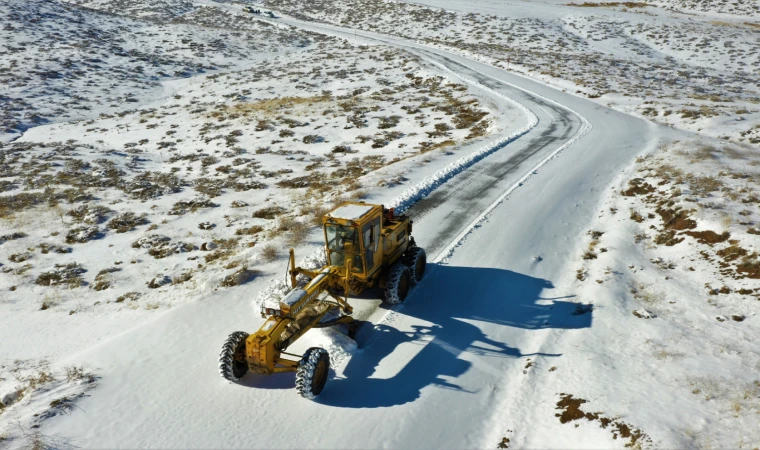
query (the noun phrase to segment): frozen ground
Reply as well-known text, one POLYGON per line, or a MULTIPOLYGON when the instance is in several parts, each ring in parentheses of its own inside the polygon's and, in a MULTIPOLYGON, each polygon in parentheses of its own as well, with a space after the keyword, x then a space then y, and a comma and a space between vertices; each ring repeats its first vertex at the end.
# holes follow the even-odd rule
MULTIPOLYGON (((171 58, 154 62, 148 77, 132 76, 118 103, 102 99, 134 58, 88 68, 90 86, 75 84, 77 73, 58 70, 61 77, 28 79, 36 94, 12 93, 16 106, 2 110, 10 123, 1 153, 0 311, 14 320, 0 328, 0 447, 307 448, 554 448, 755 447, 759 440, 756 324, 755 185, 753 135, 727 119, 727 109, 748 105, 747 122, 755 124, 753 75, 738 63, 754 64, 751 6, 719 5, 708 10, 699 2, 665 3, 623 11, 623 6, 582 7, 530 2, 447 2, 448 12, 394 2, 301 3, 296 14, 373 30, 369 33, 290 18, 260 19, 240 12, 240 3, 205 1, 88 1, 31 3, 51 25, 13 2, 8 19, 18 43, 55 45, 68 24, 87 27, 66 35, 71 48, 89 48, 81 36, 95 33, 110 42, 130 41, 132 55, 157 53, 155 35, 168 42, 171 58), (295 244, 299 258, 319 249, 321 238, 312 220, 345 197, 405 208, 415 219, 415 237, 429 251, 429 272, 404 305, 389 311, 373 294, 354 301, 357 317, 368 321, 355 342, 334 331, 313 331, 289 350, 297 353, 314 344, 330 350, 335 369, 323 395, 312 404, 293 391, 293 376, 247 377, 237 386, 220 380, 215 363, 221 341, 233 330, 256 330, 261 293, 273 294, 284 267, 283 248, 295 244), (641 37, 619 40, 644 15, 666 27, 687 47, 707 28, 688 29, 687 12, 697 27, 734 27, 742 54, 700 46, 701 58, 641 52, 641 37), (672 114, 643 114, 645 89, 660 96, 652 108, 668 107, 702 89, 731 100, 701 99, 719 115, 662 126, 672 114), (534 70, 548 59, 563 67, 582 55, 584 86, 534 70), (713 79, 680 75, 675 86, 647 75, 655 68, 660 76, 690 64, 713 79), (729 135, 735 146, 691 133, 701 126, 711 136, 729 135), (503 62, 504 36, 511 39, 510 73, 503 62), (71 96, 91 108, 70 116, 71 96), (23 121, 36 109, 47 115, 38 122, 23 121), (50 109, 34 95, 44 95, 61 105, 50 109), (168 73, 178 62, 194 70, 168 73), (607 102, 640 118, 606 108, 607 102), (128 96, 139 83, 145 94, 128 96)), ((38 49, 35 65, 56 68, 59 61, 38 49)))
POLYGON ((91 13, 59 2, 29 2, 12 0, 5 3, 0 13, 1 71, 4 87, 2 95, 3 108, 0 118, 0 142, 15 139, 28 128, 49 123, 97 118, 101 114, 113 114, 131 110, 148 99, 165 96, 163 81, 196 75, 233 66, 250 66, 280 51, 308 43, 307 37, 248 20, 239 25, 233 17, 208 8, 196 10, 170 25, 164 22, 146 22, 118 16, 91 13), (211 29, 195 24, 229 25, 227 29, 211 29), (241 27, 248 32, 234 31, 241 27))
POLYGON ((611 187, 575 257, 577 269, 566 282, 582 300, 593 301, 597 332, 573 339, 566 345, 577 346, 587 356, 570 367, 570 376, 584 379, 583 388, 575 394, 592 401, 585 409, 614 410, 630 400, 632 423, 651 421, 650 436, 660 436, 668 429, 681 438, 672 444, 698 448, 755 448, 760 439, 756 424, 760 408, 760 380, 757 375, 760 364, 757 342, 759 304, 757 214, 754 206, 757 201, 758 154, 733 146, 713 146, 689 140, 666 146, 655 153, 638 159, 634 167, 623 174, 611 187), (618 379, 625 372, 626 386, 610 397, 597 388, 610 379, 618 379), (626 390, 655 394, 649 402, 626 390), (669 414, 653 413, 659 407, 669 414))

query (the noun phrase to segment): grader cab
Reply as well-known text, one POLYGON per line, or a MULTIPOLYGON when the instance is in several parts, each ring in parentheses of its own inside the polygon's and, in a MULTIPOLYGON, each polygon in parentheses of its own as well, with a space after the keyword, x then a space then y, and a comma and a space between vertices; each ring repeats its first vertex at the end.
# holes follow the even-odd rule
POLYGON ((285 351, 289 346, 310 329, 345 324, 350 333, 356 329, 348 297, 352 294, 357 295, 366 289, 377 287, 384 289, 384 302, 395 305, 405 300, 410 288, 424 277, 426 265, 426 255, 424 250, 416 245, 412 235, 412 221, 406 215, 395 215, 393 209, 359 202, 347 202, 325 215, 322 219, 327 265, 314 271, 295 266, 294 250, 290 249, 289 270, 291 290, 276 306, 268 305, 262 307, 262 317, 267 319, 256 334, 241 332, 232 333, 224 344, 220 357, 219 366, 222 377, 229 381, 236 382, 249 371, 265 375, 281 372, 296 372, 296 388, 301 396, 312 399, 323 390, 329 371, 329 356, 326 350, 315 347, 308 349, 298 361, 283 356, 299 357, 285 351))

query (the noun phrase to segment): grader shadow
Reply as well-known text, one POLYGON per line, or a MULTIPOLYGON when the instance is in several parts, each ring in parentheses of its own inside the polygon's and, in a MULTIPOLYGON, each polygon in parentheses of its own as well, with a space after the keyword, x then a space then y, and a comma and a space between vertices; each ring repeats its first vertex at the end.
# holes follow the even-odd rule
MULTIPOLYGON (((322 404, 349 408, 389 407, 411 402, 420 397, 422 389, 431 385, 463 392, 475 392, 456 383, 456 379, 473 368, 472 363, 460 357, 464 354, 488 356, 488 363, 477 370, 500 370, 503 358, 517 358, 530 355, 499 340, 497 336, 487 336, 473 322, 483 322, 517 328, 535 330, 551 328, 574 329, 591 327, 592 313, 577 314, 579 304, 563 300, 541 297, 542 292, 554 287, 549 281, 499 269, 463 267, 430 264, 424 281, 415 288, 397 313, 402 316, 412 316, 431 325, 418 325, 409 330, 399 330, 392 322, 375 326, 370 333, 359 333, 369 336, 363 350, 351 358, 341 376, 331 379, 317 401, 322 404), (392 353, 397 360, 411 353, 415 355, 400 369, 380 364, 392 353), (421 351, 408 345, 420 345, 421 351)), ((540 353, 535 356, 552 357, 561 355, 540 353)))

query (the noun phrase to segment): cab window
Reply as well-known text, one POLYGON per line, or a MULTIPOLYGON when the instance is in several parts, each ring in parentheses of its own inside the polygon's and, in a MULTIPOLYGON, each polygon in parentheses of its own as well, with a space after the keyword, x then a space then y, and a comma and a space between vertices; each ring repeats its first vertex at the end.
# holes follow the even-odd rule
POLYGON ((354 254, 352 268, 352 272, 360 273, 364 272, 364 268, 359 241, 359 233, 355 227, 332 224, 325 224, 325 231, 329 256, 329 263, 332 265, 341 266, 345 266, 345 246, 348 242, 353 245, 353 250, 354 254))

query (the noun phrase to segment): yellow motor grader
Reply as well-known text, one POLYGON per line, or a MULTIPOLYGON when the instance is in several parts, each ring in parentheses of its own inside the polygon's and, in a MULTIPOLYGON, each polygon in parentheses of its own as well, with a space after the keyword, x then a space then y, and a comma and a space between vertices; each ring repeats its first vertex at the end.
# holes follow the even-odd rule
POLYGON ((407 216, 394 214, 394 210, 360 202, 347 202, 324 216, 322 222, 326 245, 327 264, 320 269, 312 270, 296 267, 294 251, 290 250, 289 277, 292 290, 275 306, 263 304, 261 314, 267 320, 255 334, 240 332, 232 333, 225 342, 220 355, 219 368, 223 378, 232 382, 238 381, 249 371, 266 375, 283 372, 296 372, 296 389, 302 397, 312 399, 320 394, 328 378, 330 361, 328 351, 317 347, 310 348, 301 356, 285 352, 289 346, 310 329, 346 324, 350 334, 355 331, 355 324, 351 315, 353 310, 348 301, 349 294, 359 295, 365 289, 376 287, 384 288, 384 301, 392 305, 404 301, 411 287, 423 278, 426 267, 426 255, 424 250, 416 245, 412 235, 412 220, 407 216), (296 361, 285 356, 300 358, 296 361))

